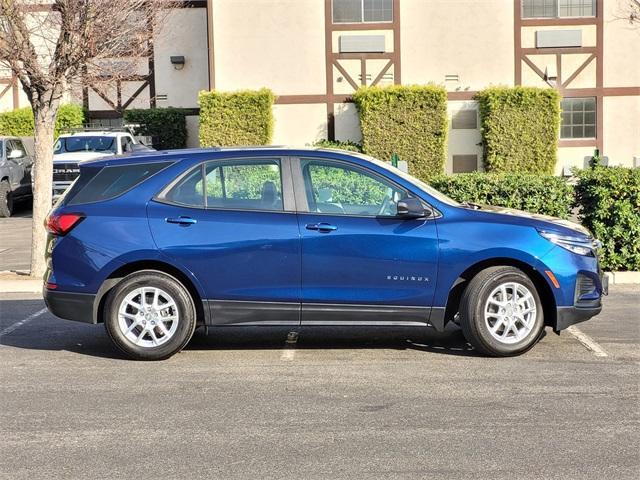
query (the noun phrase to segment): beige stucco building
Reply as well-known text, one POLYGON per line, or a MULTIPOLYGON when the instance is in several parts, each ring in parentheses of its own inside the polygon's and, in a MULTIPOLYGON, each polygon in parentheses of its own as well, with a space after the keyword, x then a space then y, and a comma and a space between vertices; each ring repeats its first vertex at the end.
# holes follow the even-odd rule
MULTIPOLYGON (((609 160, 609 164, 640 165, 640 26, 623 19, 626 0, 211 0, 183 2, 184 8, 175 9, 155 45, 153 57, 146 60, 131 81, 125 81, 110 92, 86 91, 83 98, 93 120, 117 122, 125 108, 171 106, 189 108, 189 145, 197 145, 197 92, 212 88, 223 90, 271 88, 276 95, 274 144, 307 144, 322 138, 359 141, 360 135, 357 114, 349 96, 361 85, 410 84, 436 83, 444 85, 449 93, 450 128, 447 171, 456 172, 482 168, 482 150, 475 92, 489 85, 525 85, 557 88, 563 96, 563 119, 556 172, 561 173, 566 166, 582 165, 597 147, 609 160), (172 57, 182 57, 185 64, 172 63, 172 57)), ((0 110, 25 103, 22 94, 5 79, 0 88, 0 110)))

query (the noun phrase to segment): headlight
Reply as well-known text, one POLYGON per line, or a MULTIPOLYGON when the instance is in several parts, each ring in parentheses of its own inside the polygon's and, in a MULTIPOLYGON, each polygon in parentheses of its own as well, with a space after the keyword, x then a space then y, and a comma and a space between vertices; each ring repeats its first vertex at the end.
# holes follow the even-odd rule
POLYGON ((595 256, 594 250, 599 247, 599 243, 588 237, 582 236, 564 235, 554 232, 538 230, 541 236, 553 243, 574 253, 579 255, 590 256, 595 256))

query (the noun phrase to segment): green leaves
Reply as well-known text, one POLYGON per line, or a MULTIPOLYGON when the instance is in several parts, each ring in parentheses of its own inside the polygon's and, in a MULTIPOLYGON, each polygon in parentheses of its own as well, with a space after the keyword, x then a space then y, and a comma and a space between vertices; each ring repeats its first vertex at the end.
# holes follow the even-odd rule
POLYGON ((133 130, 136 135, 149 136, 153 137, 153 146, 159 150, 185 148, 187 140, 187 133, 185 113, 183 109, 170 107, 166 108, 138 109, 125 110, 124 114, 124 118, 126 122, 140 125, 133 130))
POLYGON ((573 199, 573 189, 565 180, 559 177, 528 174, 502 174, 476 172, 467 174, 459 174, 451 176, 440 176, 433 179, 429 182, 433 187, 458 201, 468 201, 474 203, 494 205, 565 218, 569 216, 573 199))
POLYGON ((490 172, 553 174, 556 161, 560 122, 560 94, 554 89, 546 89, 530 87, 490 87, 475 95, 479 105, 483 136, 485 169, 490 172))
POLYGON ((579 215, 581 221, 603 244, 600 259, 603 268, 607 270, 640 270, 640 169, 635 169, 620 167, 598 167, 591 169, 575 170, 574 174, 579 178, 575 188, 576 192, 575 205, 580 208, 579 215))
POLYGON ((394 153, 398 154, 400 159, 408 162, 410 173, 416 177, 427 179, 444 172, 446 153, 448 120, 447 113, 447 93, 443 87, 433 85, 416 86, 362 87, 352 96, 359 113, 363 140, 362 147, 364 152, 383 160, 389 160, 394 153))
MULTIPOLYGON (((34 135, 34 119, 32 111, 30 107, 26 107, 11 111, 0 113, 0 135, 23 137, 34 135)), ((70 104, 60 105, 56 121, 55 132, 56 138, 64 129, 78 127, 82 127, 84 122, 84 113, 81 105, 70 104)))
POLYGON ((256 91, 248 90, 227 93, 214 91, 206 92, 200 92, 199 98, 200 112, 200 146, 209 146, 267 145, 271 143, 274 123, 272 109, 275 97, 271 90, 264 88, 256 91))

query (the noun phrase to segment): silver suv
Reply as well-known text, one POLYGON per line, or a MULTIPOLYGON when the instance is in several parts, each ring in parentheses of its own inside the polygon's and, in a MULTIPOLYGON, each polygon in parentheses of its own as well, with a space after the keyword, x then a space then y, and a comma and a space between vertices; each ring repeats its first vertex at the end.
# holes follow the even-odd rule
POLYGON ((32 198, 32 181, 31 172, 33 163, 33 159, 27 152, 21 140, 15 137, 4 137, 0 136, 0 217, 10 217, 13 212, 15 201, 26 200, 32 198))

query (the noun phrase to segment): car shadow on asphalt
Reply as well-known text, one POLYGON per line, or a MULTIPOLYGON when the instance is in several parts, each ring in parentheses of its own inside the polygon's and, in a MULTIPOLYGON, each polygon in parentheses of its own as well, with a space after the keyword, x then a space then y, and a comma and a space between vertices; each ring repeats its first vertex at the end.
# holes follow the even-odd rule
MULTIPOLYGON (((455 324, 449 324, 443 333, 427 327, 372 327, 353 326, 311 327, 239 326, 209 327, 207 332, 203 326, 198 328, 184 351, 259 350, 310 349, 380 349, 413 350, 459 356, 474 356, 478 355, 465 340, 460 329, 455 324)), ((61 320, 47 313, 0 337, 0 345, 30 350, 67 351, 89 356, 118 359, 126 358, 111 342, 102 324, 93 325, 61 320)), ((40 308, 40 301, 14 300, 4 300, 0 309, 7 315, 11 312, 32 312, 40 308)), ((21 318, 12 319, 7 316, 0 326, 0 331, 21 318)))

